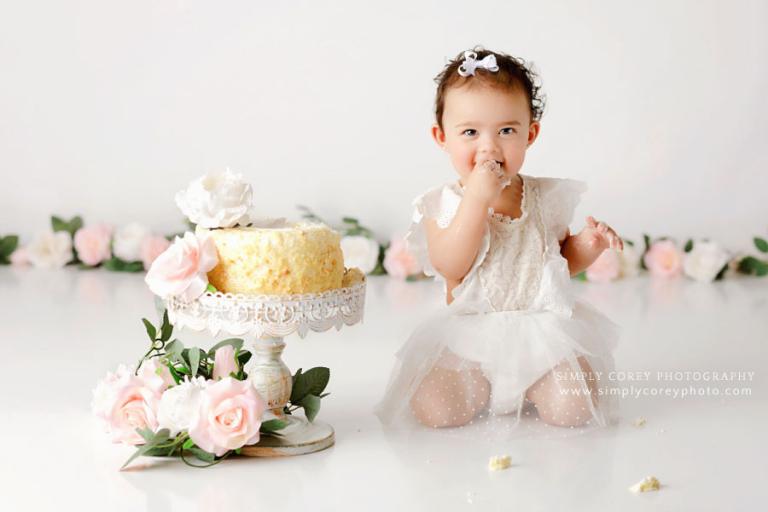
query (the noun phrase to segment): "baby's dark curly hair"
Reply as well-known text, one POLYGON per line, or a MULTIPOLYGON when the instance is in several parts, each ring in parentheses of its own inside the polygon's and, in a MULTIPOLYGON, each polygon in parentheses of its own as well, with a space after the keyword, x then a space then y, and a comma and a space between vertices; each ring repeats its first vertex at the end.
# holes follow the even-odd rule
POLYGON ((442 120, 444 110, 446 93, 451 88, 480 83, 508 90, 522 90, 527 95, 532 121, 539 121, 544 111, 546 96, 542 93, 539 77, 524 60, 501 53, 494 52, 477 46, 471 50, 476 54, 476 60, 481 60, 489 55, 494 55, 499 69, 496 73, 480 68, 476 70, 474 75, 463 77, 458 72, 460 66, 464 61, 464 52, 462 52, 447 64, 434 81, 438 84, 436 93, 435 108, 436 122, 442 131, 443 127, 442 120))

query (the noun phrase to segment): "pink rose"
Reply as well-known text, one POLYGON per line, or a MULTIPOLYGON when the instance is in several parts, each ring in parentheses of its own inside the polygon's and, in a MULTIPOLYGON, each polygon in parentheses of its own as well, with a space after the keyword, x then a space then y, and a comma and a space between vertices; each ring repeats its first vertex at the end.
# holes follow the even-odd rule
POLYGON ((682 263, 683 259, 681 253, 672 241, 668 240, 662 240, 656 242, 651 245, 648 251, 644 256, 644 263, 653 276, 666 277, 675 277, 680 275, 682 271, 682 263))
POLYGON ((258 442, 262 416, 266 408, 265 403, 249 381, 240 381, 229 376, 209 386, 203 390, 198 414, 193 420, 188 434, 198 447, 219 457, 230 450, 258 442))
POLYGON ((422 271, 418 261, 408 249, 404 240, 400 239, 393 239, 385 254, 383 265, 389 275, 397 278, 404 279, 409 276, 416 274, 422 271))
POLYGON ((121 366, 115 374, 111 373, 96 386, 92 407, 94 414, 103 421, 107 432, 111 434, 112 441, 132 445, 142 444, 145 440, 135 429, 144 429, 157 430, 157 412, 160 398, 160 394, 151 388, 142 378, 135 376, 129 367, 121 366))
POLYGON ((14 266, 25 266, 30 264, 31 262, 29 257, 29 253, 26 247, 19 247, 10 255, 10 263, 14 266))
POLYGON ((215 353, 213 376, 213 380, 219 380, 229 376, 232 373, 236 373, 238 370, 235 358, 234 348, 230 345, 226 345, 217 349, 215 353))
POLYGON ((160 358, 155 357, 144 361, 139 368, 138 375, 148 386, 161 395, 168 387, 173 386, 175 382, 167 366, 161 363, 160 358))
POLYGON ((164 236, 151 235, 144 238, 141 244, 140 251, 140 258, 143 263, 144 269, 148 270, 157 257, 165 251, 172 244, 164 236))
POLYGON ((621 259, 618 251, 611 249, 606 249, 601 254, 586 270, 586 276, 589 281, 600 282, 604 283, 609 282, 615 279, 619 276, 621 268, 621 259))
POLYGON ((188 301, 195 299, 204 292, 208 284, 207 272, 213 269, 218 264, 218 257, 216 248, 211 238, 205 235, 197 236, 190 232, 186 232, 183 238, 176 237, 172 245, 155 259, 146 275, 145 280, 152 292, 163 298, 170 296, 179 296, 188 301))
POLYGON ((110 245, 112 230, 110 226, 103 224, 97 224, 80 228, 74 235, 74 245, 80 260, 87 265, 94 266, 111 257, 110 245))

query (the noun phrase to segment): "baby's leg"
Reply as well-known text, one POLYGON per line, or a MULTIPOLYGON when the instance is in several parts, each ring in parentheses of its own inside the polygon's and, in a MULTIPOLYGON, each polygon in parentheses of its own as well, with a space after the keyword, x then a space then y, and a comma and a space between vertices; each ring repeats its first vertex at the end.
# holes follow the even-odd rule
POLYGON ((532 386, 527 390, 526 397, 534 403, 542 420, 551 425, 567 427, 583 425, 592 418, 589 401, 597 402, 596 392, 597 380, 585 358, 582 356, 577 358, 585 379, 581 380, 572 374, 577 373, 579 369, 573 369, 567 361, 563 361, 542 377, 532 386), (588 386, 590 396, 585 396, 583 389, 583 382, 588 386))
POLYGON ((418 421, 424 425, 437 428, 442 427, 454 427, 467 424, 481 411, 487 406, 490 394, 490 385, 480 369, 451 370, 435 366, 424 379, 411 400, 411 408, 418 421))

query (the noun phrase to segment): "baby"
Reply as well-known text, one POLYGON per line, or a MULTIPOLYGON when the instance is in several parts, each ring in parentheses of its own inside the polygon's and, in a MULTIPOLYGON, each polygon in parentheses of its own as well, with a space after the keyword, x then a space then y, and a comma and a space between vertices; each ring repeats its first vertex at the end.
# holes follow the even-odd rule
POLYGON ((527 150, 539 136, 543 102, 533 73, 520 59, 477 48, 457 56, 436 78, 438 85, 432 138, 448 154, 459 180, 433 189, 415 199, 413 222, 407 240, 412 251, 422 260, 426 273, 443 279, 448 307, 421 324, 398 353, 398 362, 377 412, 385 423, 411 419, 430 427, 455 427, 508 415, 517 425, 526 404, 536 409, 535 417, 550 425, 573 427, 589 424, 606 425, 611 410, 601 378, 613 367, 612 351, 617 337, 617 327, 597 310, 572 296, 569 278, 585 269, 607 248, 622 250, 623 242, 611 227, 588 216, 584 230, 572 236, 568 227, 585 184, 572 180, 526 176, 519 173, 527 150))

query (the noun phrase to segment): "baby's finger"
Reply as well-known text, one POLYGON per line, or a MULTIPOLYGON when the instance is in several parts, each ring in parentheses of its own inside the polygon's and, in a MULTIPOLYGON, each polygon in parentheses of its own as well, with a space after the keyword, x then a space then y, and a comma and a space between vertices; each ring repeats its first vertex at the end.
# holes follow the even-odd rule
POLYGON ((586 219, 587 225, 590 227, 595 227, 596 223, 595 217, 589 216, 586 219))
POLYGON ((607 235, 608 231, 608 226, 603 222, 599 222, 597 226, 597 228, 600 233, 604 235, 607 235))

